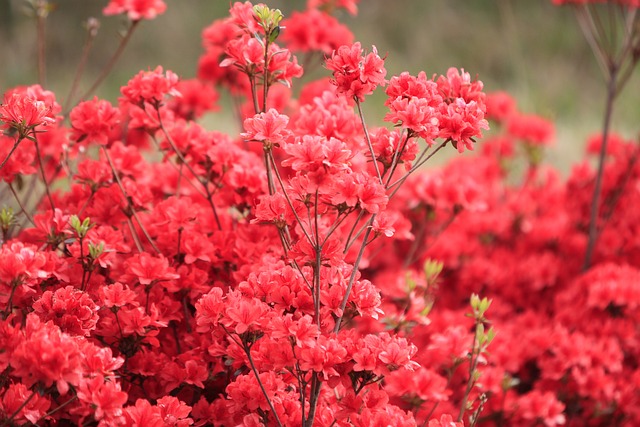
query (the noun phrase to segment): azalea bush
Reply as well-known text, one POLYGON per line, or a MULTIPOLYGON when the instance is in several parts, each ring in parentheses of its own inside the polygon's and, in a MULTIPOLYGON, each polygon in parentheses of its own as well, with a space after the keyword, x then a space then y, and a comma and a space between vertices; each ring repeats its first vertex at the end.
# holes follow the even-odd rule
MULTIPOLYGON (((75 84, 65 100, 38 84, 7 89, 0 110, 0 194, 5 205, 0 212, 0 426, 58 425, 145 426, 587 426, 639 425, 640 421, 640 269, 638 144, 606 129, 587 143, 587 156, 602 153, 598 165, 580 161, 565 180, 542 160, 555 135, 553 122, 521 109, 506 92, 485 93, 482 82, 463 69, 387 75, 384 63, 395 58, 359 44, 338 16, 358 13, 356 0, 309 0, 306 10, 286 16, 264 4, 233 3, 228 16, 216 20, 202 32, 204 49, 195 79, 183 78, 161 67, 140 72, 123 85, 116 105, 92 95, 106 77, 136 28, 166 11, 164 1, 110 0, 103 14, 128 16, 129 27, 103 74, 81 96, 75 84), (221 108, 233 109, 242 132, 234 135, 208 130, 198 123, 205 114, 221 108), (374 90, 385 94, 385 126, 369 126, 366 112, 374 90), (445 149, 464 154, 437 169, 422 166, 445 149), (313 81, 303 74, 323 63, 325 77, 313 81), (220 91, 227 92, 234 106, 218 105, 220 91)), ((636 65, 638 41, 632 25, 628 53, 636 65)), ((614 5, 635 25, 635 4, 614 5)), ((35 11, 49 11, 47 1, 30 1, 35 11)))

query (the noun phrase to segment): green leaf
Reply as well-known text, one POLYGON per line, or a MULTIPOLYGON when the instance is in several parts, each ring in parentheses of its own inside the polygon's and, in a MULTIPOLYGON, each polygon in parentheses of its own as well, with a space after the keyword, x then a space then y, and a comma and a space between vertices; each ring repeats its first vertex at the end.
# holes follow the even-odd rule
POLYGON ((0 212, 0 227, 6 232, 10 227, 16 223, 16 220, 13 209, 10 207, 4 207, 0 212))

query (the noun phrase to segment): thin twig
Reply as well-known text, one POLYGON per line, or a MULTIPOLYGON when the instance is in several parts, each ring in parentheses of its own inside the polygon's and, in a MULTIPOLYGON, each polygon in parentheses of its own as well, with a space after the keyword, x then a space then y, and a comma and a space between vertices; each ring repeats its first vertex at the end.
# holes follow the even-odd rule
MULTIPOLYGON (((140 228, 142 232, 154 250, 159 254, 162 253, 155 244, 155 243, 147 231, 137 214, 130 197, 127 193, 121 181, 117 171, 113 162, 108 152, 107 148, 103 146, 103 151, 108 162, 111 168, 113 174, 115 178, 116 182, 124 197, 127 204, 127 217, 129 217, 129 213, 134 217, 140 228)), ((132 232, 137 238, 137 234, 133 228, 132 232)), ((134 224, 130 224, 131 228, 134 224)))
MULTIPOLYGON (((94 93, 95 91, 102 83, 110 73, 125 49, 140 21, 136 20, 131 23, 125 35, 122 39, 117 49, 96 80, 92 85, 81 97, 81 99, 85 99, 94 93)), ((71 103, 74 101, 68 101, 71 103)))
MULTIPOLYGON (((173 162, 170 159, 166 162, 173 167, 173 169, 179 173, 179 177, 184 178, 190 185, 193 189, 197 193, 204 198, 207 198, 207 195, 189 179, 183 175, 182 168, 182 164, 178 165, 173 162)), ((162 151, 156 137, 154 135, 150 135, 152 141, 158 150, 162 152, 162 151)))
POLYGON ((349 297, 352 289, 355 278, 359 270, 358 270, 366 245, 368 238, 372 230, 371 225, 375 219, 376 215, 377 214, 373 214, 369 220, 367 226, 367 230, 364 237, 363 242, 356 259, 349 280, 345 294, 340 305, 340 315, 335 323, 334 329, 334 333, 338 333, 340 329, 341 324, 349 297))
POLYGON ((21 209, 21 212, 25 214, 25 216, 29 221, 35 228, 35 224, 33 219, 28 211, 23 205, 20 199, 11 182, 10 183, 9 181, 8 186, 11 192, 16 200, 18 204, 21 209))
POLYGON ((322 382, 318 380, 318 374, 313 370, 311 379, 310 402, 309 413, 307 419, 305 420, 304 427, 312 427, 314 420, 319 396, 322 385, 322 382))
POLYGON ((274 159, 272 151, 269 152, 269 157, 273 166, 273 170, 275 174, 277 180, 282 190, 286 200, 296 219, 303 233, 308 240, 310 244, 313 244, 313 240, 310 235, 304 227, 302 222, 297 212, 294 207, 290 198, 284 186, 284 183, 281 177, 274 159))
POLYGON ((34 390, 30 395, 6 420, 2 423, 1 427, 3 427, 11 424, 13 420, 27 405, 31 400, 35 397, 36 393, 34 390))
POLYGON ((268 52, 270 44, 270 38, 268 33, 265 38, 264 66, 263 85, 263 102, 262 111, 265 112, 267 111, 267 101, 269 86, 269 57, 268 52))
POLYGON ((12 148, 8 154, 5 158, 0 165, 0 170, 3 168, 11 156, 17 148, 20 143, 24 138, 25 137, 18 137, 12 148))
POLYGON ((74 78, 72 82, 72 85, 67 96, 63 107, 63 111, 67 112, 70 107, 76 92, 85 68, 93 43, 97 34, 98 25, 96 20, 94 18, 90 18, 87 22, 87 36, 84 43, 80 60, 78 64, 74 78))
POLYGON ((55 205, 51 196, 49 184, 46 178, 43 162, 37 138, 37 134, 35 131, 33 134, 33 141, 35 145, 37 157, 42 176, 43 182, 45 186, 46 194, 49 200, 52 210, 55 210, 55 205))
POLYGON ((380 184, 383 184, 382 176, 381 176, 374 150, 371 141, 367 126, 366 125, 362 109, 361 104, 358 98, 354 97, 355 102, 358 110, 359 116, 363 129, 365 135, 365 139, 367 143, 372 159, 373 164, 380 184))
POLYGON ((436 149, 423 159, 416 164, 399 179, 390 185, 385 188, 388 190, 397 187, 389 196, 389 200, 394 196, 404 182, 412 173, 418 169, 423 165, 429 160, 451 140, 447 139, 440 144, 436 149))
MULTIPOLYGON (((389 174, 386 181, 385 186, 388 186, 393 176, 400 161, 401 156, 404 151, 409 140, 412 136, 411 132, 407 130, 407 136, 401 144, 399 143, 394 151, 391 164, 389 168, 389 174)), ((400 137, 402 140, 402 132, 400 137)))
POLYGON ((164 125, 162 120, 159 106, 157 106, 156 110, 158 118, 158 123, 166 138, 168 143, 181 161, 198 181, 203 187, 206 193, 207 197, 206 197, 209 204, 212 209, 218 230, 222 230, 222 226, 215 205, 212 200, 213 194, 209 189, 208 184, 200 179, 195 171, 178 148, 164 125))
POLYGON ((45 419, 50 416, 54 414, 78 398, 76 394, 75 396, 73 396, 69 399, 44 415, 35 423, 33 424, 37 425, 39 421, 45 419))
POLYGON ((598 64, 605 79, 609 79, 610 78, 608 62, 599 42, 597 41, 589 23, 587 15, 583 4, 583 6, 576 6, 576 16, 581 29, 596 58, 598 64))
POLYGON ((609 37, 606 29, 601 19, 600 14, 594 7, 594 5, 590 4, 585 4, 586 14, 589 20, 591 27, 595 32, 596 40, 598 40, 603 52, 608 53, 607 57, 610 61, 614 60, 612 54, 615 48, 612 41, 609 37))
POLYGON ((37 55, 38 77, 38 82, 42 87, 46 87, 46 17, 47 19, 49 5, 47 0, 39 0, 35 6, 37 35, 37 55))
POLYGON ((138 251, 140 253, 144 252, 144 249, 135 229, 135 227, 132 221, 131 222, 131 218, 127 217, 127 222, 135 244, 138 251))
POLYGON ((616 209, 618 203, 623 195, 628 183, 632 176, 640 154, 640 145, 637 145, 631 157, 628 162, 626 170, 622 178, 615 187, 615 191, 604 201, 603 211, 601 215, 602 224, 599 229, 600 233, 607 223, 608 223, 616 209))
POLYGON ((248 77, 250 81, 250 84, 252 97, 254 109, 255 114, 259 114, 261 112, 260 109, 257 94, 256 80, 254 75, 248 73, 248 77))
POLYGON ((242 347, 246 354, 252 370, 262 392, 265 397, 270 408, 279 427, 283 427, 283 424, 282 424, 270 398, 260 378, 256 367, 250 352, 250 347, 245 344, 242 347))
POLYGON ((598 233, 598 222, 603 174, 609 136, 609 132, 616 92, 616 81, 617 71, 614 67, 611 71, 611 77, 608 86, 603 127, 602 138, 598 162, 598 166, 594 190, 592 198, 590 213, 588 241, 583 266, 583 271, 585 271, 590 267, 598 233))
POLYGON ((471 391, 476 382, 474 378, 474 373, 477 368, 479 356, 481 351, 480 346, 477 337, 477 332, 478 324, 476 324, 476 328, 474 330, 474 335, 473 339, 472 346, 469 363, 470 363, 469 370, 469 379, 462 399, 460 411, 457 420, 459 422, 461 422, 465 412, 466 412, 467 401, 471 391), (478 349, 476 351, 476 345, 478 345, 478 349))

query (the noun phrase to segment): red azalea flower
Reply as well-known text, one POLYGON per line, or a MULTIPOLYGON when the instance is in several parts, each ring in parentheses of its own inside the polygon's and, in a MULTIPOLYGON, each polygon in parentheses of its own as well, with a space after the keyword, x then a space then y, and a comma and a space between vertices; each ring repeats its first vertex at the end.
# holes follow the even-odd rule
POLYGON ((357 42, 352 45, 345 45, 334 51, 331 57, 326 60, 326 68, 333 72, 333 78, 332 83, 337 86, 337 92, 343 94, 349 98, 355 98, 362 102, 365 96, 372 93, 376 87, 386 84, 386 70, 384 67, 384 60, 378 56, 377 51, 374 45, 372 52, 365 56, 360 43, 357 42))
POLYGON ((12 423, 28 422, 34 424, 40 422, 51 407, 51 402, 47 397, 36 394, 32 397, 32 391, 27 388, 24 384, 18 383, 11 383, 0 400, 0 412, 5 416, 13 415, 12 423))
POLYGON ((127 14, 128 18, 133 21, 138 21, 144 19, 149 20, 154 19, 165 12, 167 7, 163 0, 110 0, 110 2, 103 10, 104 15, 110 15, 127 14))
POLYGON ((55 292, 49 291, 45 291, 39 300, 36 301, 33 305, 34 312, 38 314, 43 321, 50 321, 59 326, 62 331, 72 335, 89 336, 95 328, 99 318, 97 313, 98 307, 88 294, 72 287, 71 285, 66 287, 57 289, 55 292))
POLYGON ((107 380, 101 375, 83 381, 78 388, 77 392, 77 396, 80 401, 89 404, 93 408, 95 419, 105 424, 121 424, 123 420, 123 405, 125 405, 128 399, 128 394, 121 390, 120 384, 112 380, 107 380))
POLYGON ((389 105, 390 112, 385 116, 384 120, 408 129, 422 138, 430 145, 433 145, 433 140, 439 136, 439 120, 436 108, 432 107, 428 99, 415 97, 409 98, 399 97, 392 101, 389 105))
POLYGON ((439 76, 436 82, 439 90, 445 102, 450 103, 456 99, 461 98, 467 103, 474 101, 483 106, 486 96, 483 90, 484 84, 478 80, 471 80, 470 74, 463 69, 449 68, 447 72, 446 76, 439 76))
POLYGON ((191 120, 199 118, 208 112, 216 111, 220 108, 217 105, 219 94, 210 83, 195 79, 182 80, 177 83, 176 90, 182 95, 179 97, 174 97, 168 102, 167 107, 175 112, 176 116, 187 120, 191 120))
POLYGON ((165 96, 169 95, 176 96, 181 96, 177 89, 178 81, 178 76, 174 73, 168 70, 164 73, 162 67, 158 66, 154 71, 141 71, 128 82, 127 85, 121 88, 121 92, 126 100, 132 104, 137 105, 141 105, 146 102, 155 106, 162 102, 165 96))
POLYGON ((292 133, 286 128, 289 121, 289 117, 279 113, 276 109, 271 109, 265 113, 256 114, 255 116, 244 121, 244 126, 245 132, 240 135, 247 140, 259 141, 269 146, 278 146, 285 141, 292 133))
POLYGON ((126 262, 128 275, 136 280, 143 285, 148 285, 152 283, 178 279, 180 276, 176 274, 174 269, 170 267, 167 259, 161 255, 155 257, 148 253, 145 252, 134 255, 126 262))
POLYGON ((552 122, 536 115, 515 114, 509 117, 507 124, 508 133, 514 137, 532 145, 547 146, 553 142, 555 135, 555 127, 552 122))
POLYGON ((313 8, 309 8, 306 12, 293 12, 290 17, 282 22, 282 27, 287 28, 282 34, 282 39, 286 42, 288 47, 293 51, 307 52, 312 51, 319 51, 328 55, 341 46, 353 43, 353 35, 347 26, 340 23, 337 19, 330 15, 313 8))
POLYGON ((506 92, 499 91, 487 94, 486 101, 486 114, 487 118, 500 122, 506 121, 510 116, 516 112, 516 102, 513 97, 506 92))
POLYGON ((16 141, 14 137, 7 136, 0 134, 0 162, 6 161, 0 172, 0 179, 8 183, 12 183, 16 178, 31 175, 37 172, 36 163, 35 164, 36 154, 35 146, 32 141, 24 140, 14 149, 16 141))
POLYGON ((77 142, 87 141, 88 142, 95 142, 100 145, 107 145, 111 132, 120 122, 120 111, 112 106, 108 101, 99 99, 96 97, 90 101, 81 102, 71 111, 69 115, 73 131, 72 132, 71 139, 77 142))
POLYGON ((488 123, 484 118, 484 113, 483 106, 474 101, 468 103, 462 98, 458 98, 450 104, 443 104, 439 112, 440 138, 446 139, 450 138, 453 144, 461 154, 465 149, 473 150, 476 138, 481 138, 483 129, 489 129, 488 123))
POLYGON ((323 10, 327 10, 328 12, 332 12, 334 8, 342 8, 349 12, 350 14, 355 15, 357 14, 357 4, 360 0, 307 0, 307 6, 309 9, 313 8, 317 8, 323 10))
POLYGON ((428 427, 464 427, 464 424, 461 422, 456 422, 450 414, 446 414, 437 419, 433 419, 429 421, 428 427))
POLYGON ((172 396, 165 396, 157 401, 157 406, 160 410, 160 414, 164 421, 166 427, 185 427, 193 424, 194 420, 188 417, 191 412, 191 407, 187 405, 182 401, 172 396))
POLYGON ((226 308, 225 315, 220 322, 230 329, 234 331, 238 334, 242 334, 249 330, 256 330, 259 326, 259 319, 263 319, 265 314, 268 310, 264 303, 255 298, 251 299, 234 297, 226 299, 228 307, 226 308))
POLYGON ((22 138, 38 127, 45 126, 55 123, 56 119, 52 110, 52 106, 43 101, 36 98, 28 92, 10 93, 5 94, 4 100, 0 107, 0 121, 4 122, 6 127, 10 127, 16 129, 20 136, 22 138))
POLYGON ((14 368, 13 375, 22 379, 23 383, 29 387, 34 384, 40 382, 48 388, 55 383, 60 394, 65 395, 68 391, 70 385, 78 386, 83 376, 82 355, 78 342, 74 337, 61 332, 59 328, 50 322, 42 323, 36 314, 27 315, 24 338, 16 348, 12 350, 10 365, 14 368))
POLYGON ((133 427, 165 427, 165 421, 162 415, 161 408, 154 406, 146 399, 137 399, 135 405, 136 406, 128 406, 124 408, 124 416, 126 420, 126 425, 133 427))

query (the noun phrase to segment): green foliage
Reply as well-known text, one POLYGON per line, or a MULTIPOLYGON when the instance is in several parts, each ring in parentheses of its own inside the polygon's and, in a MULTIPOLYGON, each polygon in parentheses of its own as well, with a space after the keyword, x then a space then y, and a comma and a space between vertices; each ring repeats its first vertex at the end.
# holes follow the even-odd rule
POLYGON ((81 239, 85 237, 88 231, 95 225, 91 223, 88 217, 81 221, 77 215, 72 215, 69 221, 71 228, 77 233, 77 237, 81 239))

